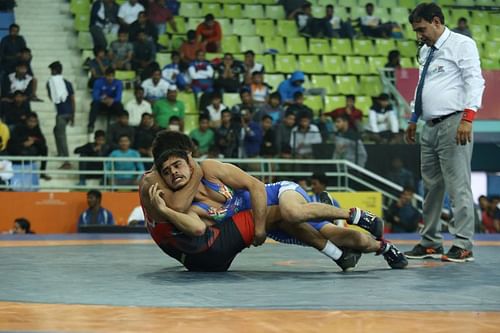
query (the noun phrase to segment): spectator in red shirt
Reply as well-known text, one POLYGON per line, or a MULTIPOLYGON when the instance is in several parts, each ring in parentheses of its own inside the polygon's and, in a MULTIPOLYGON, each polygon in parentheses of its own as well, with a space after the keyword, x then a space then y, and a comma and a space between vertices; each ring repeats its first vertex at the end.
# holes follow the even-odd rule
POLYGON ((163 35, 166 31, 166 23, 168 23, 174 32, 177 32, 177 28, 176 23, 172 14, 170 10, 166 6, 165 0, 149 0, 148 13, 148 17, 150 21, 156 25, 158 31, 158 35, 163 35))
POLYGON ((196 32, 193 30, 189 30, 187 33, 187 40, 183 42, 179 50, 181 58, 182 65, 186 68, 192 62, 196 60, 196 55, 198 51, 205 51, 204 44, 198 41, 196 37, 196 32))
POLYGON ((349 118, 349 128, 354 130, 361 131, 362 129, 361 123, 363 115, 362 111, 355 107, 355 95, 346 95, 346 107, 338 108, 332 111, 324 114, 331 117, 334 121, 338 117, 342 115, 347 115, 349 118))
POLYGON ((222 31, 219 23, 217 22, 212 14, 206 14, 204 22, 199 24, 196 30, 196 38, 205 44, 206 51, 211 53, 220 52, 221 47, 222 31))

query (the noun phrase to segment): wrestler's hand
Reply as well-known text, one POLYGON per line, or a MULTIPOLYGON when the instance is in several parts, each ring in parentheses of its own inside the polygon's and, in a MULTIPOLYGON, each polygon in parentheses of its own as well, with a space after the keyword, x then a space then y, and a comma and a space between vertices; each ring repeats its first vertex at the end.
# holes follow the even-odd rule
POLYGON ((471 142, 472 140, 472 123, 467 121, 462 120, 458 128, 456 136, 456 144, 459 145, 466 145, 466 144, 471 142))
POLYGON ((409 143, 414 144, 416 140, 415 141, 416 131, 416 124, 414 123, 409 123, 405 133, 405 138, 407 143, 409 143))
POLYGON ((254 239, 253 240, 253 244, 254 246, 258 246, 262 245, 265 242, 267 235, 268 234, 264 231, 255 231, 254 239))
POLYGON ((165 212, 169 210, 169 209, 166 205, 164 199, 163 200, 164 192, 160 189, 158 187, 158 183, 155 183, 149 190, 149 196, 151 203, 154 207, 156 209, 160 211, 165 212))

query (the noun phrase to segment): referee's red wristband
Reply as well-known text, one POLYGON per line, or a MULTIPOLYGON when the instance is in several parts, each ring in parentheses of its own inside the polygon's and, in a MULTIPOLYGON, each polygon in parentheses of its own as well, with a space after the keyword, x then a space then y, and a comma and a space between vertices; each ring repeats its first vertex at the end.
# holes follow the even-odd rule
POLYGON ((476 113, 476 112, 470 109, 465 109, 463 113, 462 120, 472 123, 475 117, 476 113))

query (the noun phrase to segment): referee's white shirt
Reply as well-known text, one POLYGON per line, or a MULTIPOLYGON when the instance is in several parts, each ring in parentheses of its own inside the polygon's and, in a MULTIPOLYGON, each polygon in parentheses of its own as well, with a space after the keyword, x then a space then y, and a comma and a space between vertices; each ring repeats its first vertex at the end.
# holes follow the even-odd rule
MULTIPOLYGON (((422 95, 422 119, 426 121, 466 109, 470 109, 476 111, 480 108, 484 89, 484 80, 481 72, 479 54, 475 41, 468 37, 451 31, 447 27, 434 46, 437 50, 434 53, 426 75, 422 95)), ((420 58, 419 79, 431 47, 424 44, 420 51, 420 58)), ((412 101, 412 113, 415 105, 412 101)))

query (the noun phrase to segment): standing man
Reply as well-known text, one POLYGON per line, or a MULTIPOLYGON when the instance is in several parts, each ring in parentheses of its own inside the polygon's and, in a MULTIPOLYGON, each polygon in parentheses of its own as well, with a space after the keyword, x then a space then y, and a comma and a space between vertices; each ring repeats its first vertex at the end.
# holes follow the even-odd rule
POLYGON ((445 21, 441 8, 433 3, 422 3, 415 8, 409 16, 409 20, 420 41, 424 44, 419 53, 421 59, 420 78, 415 94, 414 109, 406 133, 406 140, 411 143, 415 143, 416 123, 419 118, 425 121, 421 136, 421 171, 425 188, 423 211, 424 228, 421 232, 422 240, 413 250, 406 252, 406 256, 413 259, 440 258, 444 261, 463 262, 474 260, 472 251, 474 227, 474 211, 471 187, 471 160, 473 144, 472 122, 481 104, 484 82, 481 72, 478 50, 474 40, 451 31, 444 25, 445 21), (455 220, 450 227, 450 231, 455 237, 453 245, 445 256, 443 253, 440 217, 445 191, 449 193, 454 206, 455 220))

